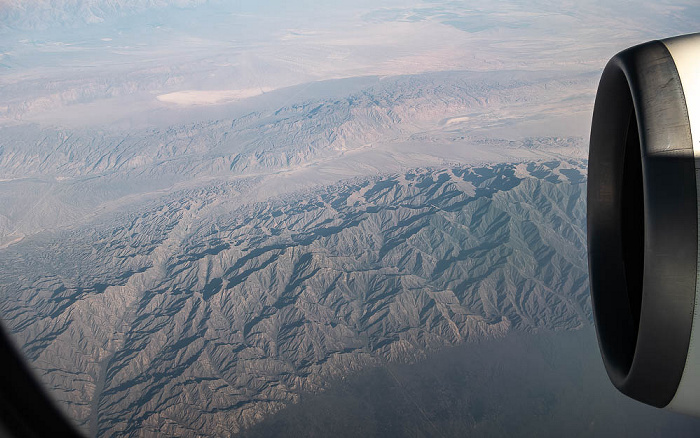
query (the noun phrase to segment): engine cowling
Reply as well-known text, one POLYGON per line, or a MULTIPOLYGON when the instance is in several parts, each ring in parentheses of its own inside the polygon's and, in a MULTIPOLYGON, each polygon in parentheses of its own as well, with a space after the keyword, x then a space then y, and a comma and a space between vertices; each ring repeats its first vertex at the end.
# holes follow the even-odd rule
POLYGON ((588 247, 591 295, 599 344, 607 372, 613 384, 626 395, 651 405, 700 416, 700 302, 698 272, 698 231, 700 164, 700 33, 642 44, 620 52, 610 60, 603 72, 596 97, 591 131, 588 176, 588 247))

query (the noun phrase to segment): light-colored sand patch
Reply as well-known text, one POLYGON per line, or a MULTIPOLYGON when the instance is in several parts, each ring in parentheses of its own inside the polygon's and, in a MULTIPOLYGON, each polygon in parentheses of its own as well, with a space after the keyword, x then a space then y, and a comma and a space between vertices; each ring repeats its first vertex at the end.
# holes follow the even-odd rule
POLYGON ((185 106, 196 105, 210 105, 221 104, 253 97, 274 90, 271 88, 264 87, 262 88, 253 88, 233 90, 185 90, 156 96, 156 99, 162 102, 185 106))
POLYGON ((449 174, 451 182, 453 183, 461 190, 467 195, 472 197, 476 195, 476 188, 472 182, 466 181, 462 178, 454 174, 453 170, 449 170, 449 174))
POLYGON ((311 36, 315 36, 320 34, 320 32, 306 29, 287 29, 287 33, 279 39, 283 41, 287 41, 301 38, 311 36))
POLYGON ((460 116, 458 117, 454 117, 446 119, 443 124, 445 126, 449 126, 455 124, 468 121, 470 120, 470 117, 464 116, 460 116))
POLYGON ((12 245, 19 242, 24 239, 25 235, 20 233, 19 235, 13 234, 6 236, 0 237, 0 249, 3 249, 12 245))

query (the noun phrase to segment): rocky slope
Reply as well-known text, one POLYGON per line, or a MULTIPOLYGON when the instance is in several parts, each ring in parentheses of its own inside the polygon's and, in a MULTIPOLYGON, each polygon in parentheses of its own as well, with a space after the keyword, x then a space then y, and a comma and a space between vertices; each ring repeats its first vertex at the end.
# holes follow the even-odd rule
MULTIPOLYGON (((522 73, 488 75, 469 72, 449 72, 379 79, 375 77, 325 82, 263 96, 258 101, 224 111, 218 119, 137 130, 48 128, 31 125, 0 127, 0 247, 42 230, 52 230, 85 220, 104 210, 114 211, 147 198, 160 197, 183 187, 192 189, 211 186, 213 180, 230 182, 254 176, 293 171, 334 161, 352 163, 353 168, 340 171, 332 168, 323 174, 339 173, 335 179, 391 171, 391 164, 367 170, 383 160, 379 155, 391 152, 402 168, 424 165, 426 158, 440 164, 446 160, 463 163, 508 161, 546 157, 558 152, 570 157, 586 154, 581 138, 526 138, 513 142, 471 133, 480 127, 507 123, 495 115, 487 116, 482 112, 534 105, 541 93, 561 93, 571 86, 570 82, 550 82, 547 91, 541 77, 522 73), (405 145, 419 144, 418 153, 405 145), (355 162, 346 159, 355 153, 355 162)), ((590 78, 576 79, 578 87, 590 78)))
POLYGON ((414 169, 401 174, 356 179, 262 203, 241 203, 235 193, 245 193, 239 182, 173 194, 168 202, 109 221, 64 232, 38 234, 0 252, 1 264, 9 268, 1 274, 2 314, 32 363, 62 405, 86 431, 100 435, 225 435, 245 428, 298 399, 299 391, 318 391, 331 379, 386 361, 412 361, 441 346, 501 335, 510 330, 569 329, 581 327, 589 316, 584 235, 584 162, 547 161, 477 167, 462 166, 434 169, 414 169))

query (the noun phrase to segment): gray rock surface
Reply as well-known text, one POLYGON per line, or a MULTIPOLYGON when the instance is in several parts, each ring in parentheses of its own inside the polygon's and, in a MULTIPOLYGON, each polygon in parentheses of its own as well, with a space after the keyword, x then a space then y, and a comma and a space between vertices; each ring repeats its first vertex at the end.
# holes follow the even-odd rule
POLYGON ((11 268, 1 273, 2 313, 30 360, 62 405, 83 428, 99 435, 226 435, 252 425, 298 399, 300 391, 320 391, 331 379, 383 362, 411 362, 442 346, 502 335, 511 330, 578 329, 589 319, 584 228, 584 162, 546 161, 476 167, 418 168, 399 174, 349 180, 328 187, 246 205, 225 202, 236 190, 235 183, 173 195, 168 203, 106 223, 58 233, 40 233, 0 252, 0 263, 11 268))

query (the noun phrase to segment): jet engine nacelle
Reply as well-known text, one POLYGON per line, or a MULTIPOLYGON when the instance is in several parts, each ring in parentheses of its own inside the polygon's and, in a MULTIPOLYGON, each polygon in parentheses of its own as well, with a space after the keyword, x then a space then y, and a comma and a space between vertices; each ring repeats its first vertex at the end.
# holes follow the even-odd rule
POLYGON ((588 243, 591 295, 600 349, 609 378, 622 393, 645 403, 700 417, 700 304, 698 268, 700 192, 700 33, 642 44, 623 51, 612 58, 604 69, 596 97, 591 130, 588 177, 588 243))

